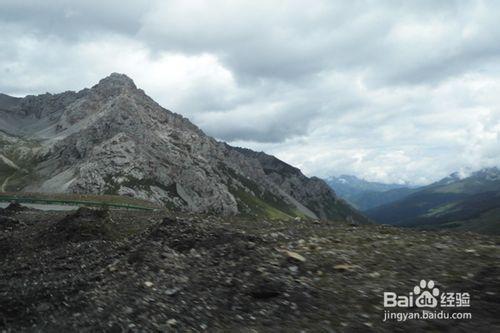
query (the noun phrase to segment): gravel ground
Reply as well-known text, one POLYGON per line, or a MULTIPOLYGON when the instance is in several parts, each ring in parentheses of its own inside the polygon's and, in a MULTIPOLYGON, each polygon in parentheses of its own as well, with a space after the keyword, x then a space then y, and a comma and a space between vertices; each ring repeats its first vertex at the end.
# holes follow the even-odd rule
POLYGON ((335 222, 289 221, 271 221, 159 212, 100 211, 81 209, 76 212, 49 212, 17 209, 0 211, 0 331, 65 332, 171 332, 399 332, 418 331, 489 332, 500 331, 499 309, 500 297, 500 238, 468 233, 414 231, 378 225, 353 225, 335 222), (441 291, 470 292, 472 320, 438 320, 384 321, 383 291, 407 293, 422 279, 433 279, 441 291))

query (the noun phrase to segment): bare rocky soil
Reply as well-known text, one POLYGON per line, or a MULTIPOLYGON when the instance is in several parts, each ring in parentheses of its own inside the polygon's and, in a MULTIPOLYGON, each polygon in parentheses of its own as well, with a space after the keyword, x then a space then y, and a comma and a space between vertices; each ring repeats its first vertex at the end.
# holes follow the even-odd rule
POLYGON ((0 331, 59 332, 153 332, 158 331, 203 332, 373 332, 444 331, 463 332, 500 331, 499 309, 500 297, 500 238, 468 233, 414 231, 376 225, 354 225, 330 222, 256 220, 199 215, 174 215, 164 212, 96 211, 85 209, 70 213, 12 209, 0 211, 0 331), (384 321, 383 291, 392 291, 407 294, 421 279, 433 279, 442 291, 467 292, 471 294, 471 320, 384 321))

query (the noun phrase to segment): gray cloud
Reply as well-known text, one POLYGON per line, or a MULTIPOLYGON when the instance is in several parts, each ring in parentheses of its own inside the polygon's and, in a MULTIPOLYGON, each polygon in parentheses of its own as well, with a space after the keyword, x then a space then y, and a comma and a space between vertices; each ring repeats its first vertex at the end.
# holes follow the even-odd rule
POLYGON ((76 1, 50 0, 41 2, 34 0, 21 1, 9 0, 1 0, 0 4, 2 8, 0 15, 0 20, 8 23, 17 24, 19 28, 31 33, 44 37, 51 35, 70 40, 80 39, 91 33, 95 34, 104 31, 112 31, 132 35, 138 32, 141 26, 140 18, 150 7, 151 1, 130 1, 126 2, 117 0, 101 1, 92 0, 86 1, 76 1))
POLYGON ((127 73, 156 100, 166 107, 187 116, 212 136, 237 144, 271 152, 312 174, 353 173, 375 180, 427 182, 461 168, 474 168, 499 164, 500 99, 497 95, 500 88, 500 30, 496 28, 499 3, 479 1, 384 1, 380 2, 360 1, 290 1, 281 6, 261 1, 62 1, 22 1, 0 0, 0 92, 18 95, 80 89, 93 84, 112 71, 127 73))

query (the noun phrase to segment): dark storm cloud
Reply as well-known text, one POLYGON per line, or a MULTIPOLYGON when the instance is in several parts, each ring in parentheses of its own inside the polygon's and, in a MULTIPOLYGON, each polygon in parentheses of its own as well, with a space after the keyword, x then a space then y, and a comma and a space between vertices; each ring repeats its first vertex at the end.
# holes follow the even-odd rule
POLYGON ((473 167, 495 164, 500 127, 498 88, 500 73, 500 30, 497 25, 500 3, 481 1, 290 1, 280 3, 259 1, 54 1, 0 1, 0 91, 17 95, 79 89, 93 84, 103 76, 115 71, 127 73, 154 98, 166 107, 187 116, 211 135, 221 139, 272 152, 312 173, 324 175, 350 171, 378 180, 426 181, 464 166, 473 167))

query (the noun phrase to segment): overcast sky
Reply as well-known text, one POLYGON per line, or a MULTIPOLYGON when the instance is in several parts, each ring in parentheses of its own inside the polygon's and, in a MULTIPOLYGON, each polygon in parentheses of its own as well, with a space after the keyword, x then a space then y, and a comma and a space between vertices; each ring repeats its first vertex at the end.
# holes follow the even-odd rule
POLYGON ((18 96, 80 89, 91 86, 112 72, 125 73, 161 105, 189 118, 208 134, 232 144, 268 152, 302 169, 307 175, 323 176, 353 174, 373 181, 427 183, 458 170, 471 170, 500 164, 500 1, 249 1, 110 1, 0 0, 0 92, 18 96))

